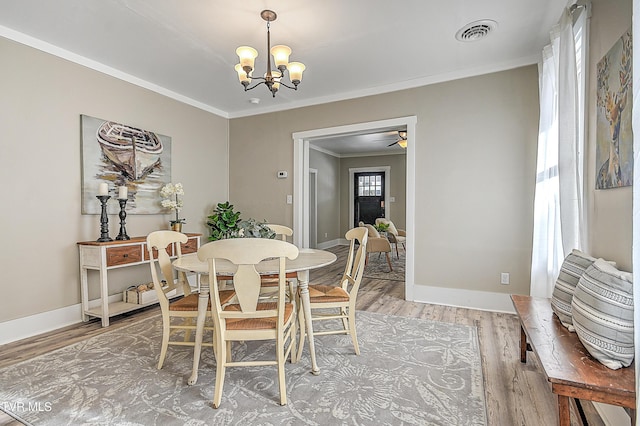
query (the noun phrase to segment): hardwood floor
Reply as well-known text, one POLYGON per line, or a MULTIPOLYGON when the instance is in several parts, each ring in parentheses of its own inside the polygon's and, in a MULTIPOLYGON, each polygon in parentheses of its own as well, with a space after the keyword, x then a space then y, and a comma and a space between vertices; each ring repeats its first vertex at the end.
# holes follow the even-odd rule
MULTIPOLYGON (((534 355, 529 355, 527 365, 519 362, 519 324, 515 315, 404 301, 404 282, 364 278, 358 295, 357 308, 361 310, 476 326, 478 331, 483 370, 487 418, 488 425, 529 425, 533 426, 557 424, 557 413, 556 400, 534 355)), ((118 327, 123 327, 158 313, 159 307, 150 307, 130 315, 113 318, 110 327, 102 329, 98 320, 69 327, 6 345, 0 347, 0 368, 37 356, 118 327)), ((330 250, 338 254, 338 261, 330 266, 311 272, 311 283, 336 284, 344 267, 348 247, 335 247, 330 250)), ((583 402, 589 425, 595 426, 604 424, 589 402, 583 402)), ((23 424, 13 420, 0 411, 0 426, 23 424)), ((571 425, 581 425, 574 406, 571 425)))

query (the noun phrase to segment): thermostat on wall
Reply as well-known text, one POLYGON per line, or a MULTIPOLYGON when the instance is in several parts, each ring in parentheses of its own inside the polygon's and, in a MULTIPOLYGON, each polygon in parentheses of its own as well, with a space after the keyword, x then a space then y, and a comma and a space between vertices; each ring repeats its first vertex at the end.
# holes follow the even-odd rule
POLYGON ((277 174, 277 178, 282 179, 284 179, 288 177, 288 175, 287 171, 278 171, 277 174))

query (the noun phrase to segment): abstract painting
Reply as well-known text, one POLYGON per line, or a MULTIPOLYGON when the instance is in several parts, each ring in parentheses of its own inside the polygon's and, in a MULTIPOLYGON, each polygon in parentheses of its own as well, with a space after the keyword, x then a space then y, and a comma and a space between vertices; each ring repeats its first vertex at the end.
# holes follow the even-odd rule
POLYGON ((159 191, 167 183, 171 182, 171 138, 154 132, 107 120, 81 115, 82 163, 82 214, 101 214, 101 205, 96 197, 100 183, 107 183, 111 197, 107 205, 109 214, 118 214, 120 205, 113 200, 118 197, 118 187, 127 186, 127 214, 156 214, 165 213, 165 209, 161 206, 159 191))
POLYGON ((597 98, 596 153, 596 189, 605 189, 628 186, 632 185, 633 167, 631 108, 633 104, 632 99, 632 33, 628 29, 601 60, 597 63, 597 98))

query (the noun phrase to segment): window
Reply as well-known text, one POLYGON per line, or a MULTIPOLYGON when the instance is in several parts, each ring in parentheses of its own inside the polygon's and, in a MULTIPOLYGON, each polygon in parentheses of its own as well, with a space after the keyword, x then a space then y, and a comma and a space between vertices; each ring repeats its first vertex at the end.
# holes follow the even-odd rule
POLYGON ((382 196, 382 178, 379 174, 375 176, 359 176, 358 181, 358 196, 382 196))

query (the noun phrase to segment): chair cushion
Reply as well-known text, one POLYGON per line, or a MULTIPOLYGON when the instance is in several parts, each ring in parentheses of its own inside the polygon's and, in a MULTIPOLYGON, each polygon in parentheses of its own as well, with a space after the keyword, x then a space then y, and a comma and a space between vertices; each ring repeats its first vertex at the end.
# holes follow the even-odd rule
MULTIPOLYGON (((247 330, 270 329, 276 329, 277 317, 240 319, 236 319, 226 318, 226 325, 228 330, 247 330)), ((258 311, 265 310, 272 310, 277 308, 277 303, 273 302, 267 303, 260 303, 256 306, 258 311)), ((290 319, 293 312, 293 305, 290 303, 285 303, 284 322, 287 323, 290 319)), ((225 307, 223 311, 241 311, 240 304, 232 304, 225 307)))
POLYGON ((396 242, 402 244, 406 243, 406 237, 404 236, 399 235, 395 235, 396 242))
POLYGON ((562 265, 552 293, 551 304, 552 309, 563 325, 573 332, 574 330, 572 319, 572 301, 575 290, 579 280, 587 268, 593 264, 596 259, 578 250, 574 249, 565 259, 562 265))
POLYGON ((349 294, 345 290, 340 287, 327 285, 309 285, 309 295, 311 303, 322 303, 345 302, 349 302, 349 294))
POLYGON ((377 238, 369 238, 367 242, 366 249, 366 253, 387 252, 391 251, 390 241, 386 238, 381 237, 377 238))
POLYGON ((573 325, 580 340, 592 356, 611 369, 616 369, 629 366, 634 358, 634 320, 633 281, 631 273, 619 271, 616 267, 599 258, 590 266, 580 278, 572 300, 573 325))
MULTIPOLYGON (((193 293, 169 304, 169 311, 198 311, 198 304, 199 294, 193 293)), ((235 291, 231 290, 223 290, 219 292, 221 301, 221 304, 225 304, 235 296, 235 291)), ((208 301, 207 310, 211 312, 211 300, 209 297, 208 301)))

